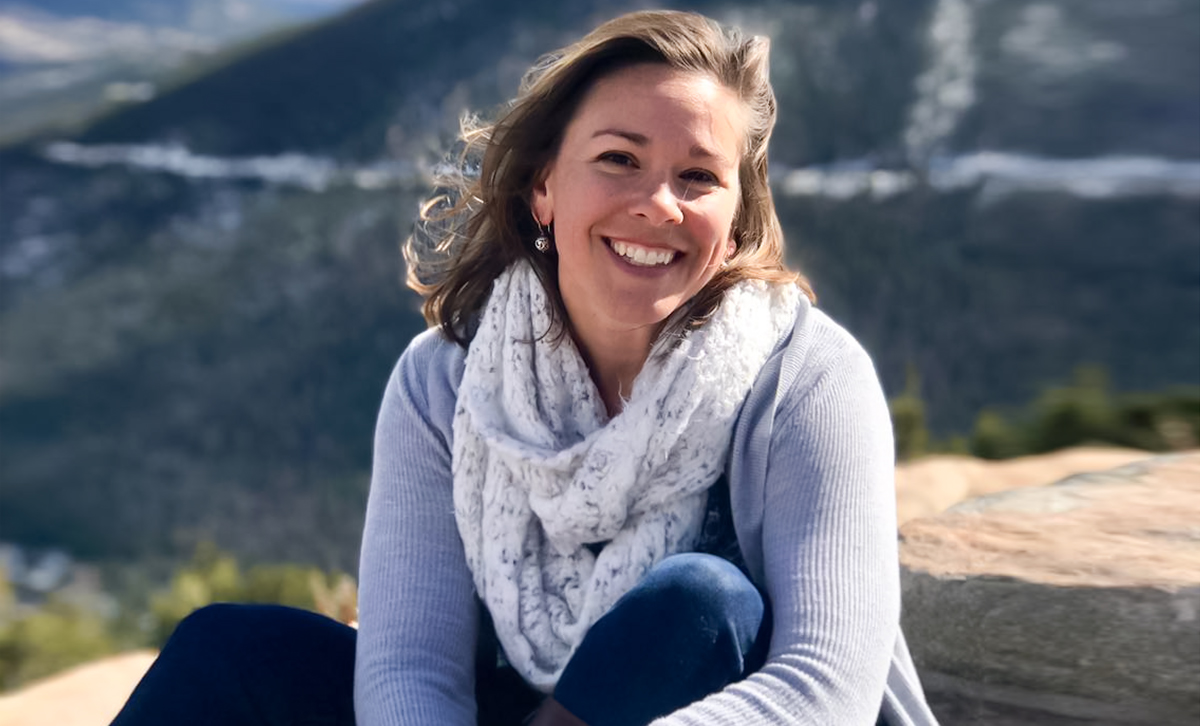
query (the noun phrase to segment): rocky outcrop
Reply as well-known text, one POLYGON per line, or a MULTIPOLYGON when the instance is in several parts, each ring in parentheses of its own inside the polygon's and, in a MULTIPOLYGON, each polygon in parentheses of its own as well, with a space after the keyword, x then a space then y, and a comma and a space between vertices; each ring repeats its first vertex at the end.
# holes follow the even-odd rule
POLYGON ((1151 453, 1136 449, 1091 446, 1071 448, 1048 453, 994 461, 962 455, 931 455, 897 465, 895 476, 898 521, 902 524, 912 519, 939 514, 954 505, 972 498, 1013 489, 1044 485, 1075 474, 1105 470, 1152 457, 1151 453))
POLYGON ((970 500, 939 516, 911 521, 900 530, 905 630, 931 700, 946 722, 995 726, 1015 724, 1200 724, 1200 453, 1157 457, 1104 472, 1072 476, 1050 486, 1019 489, 970 500))

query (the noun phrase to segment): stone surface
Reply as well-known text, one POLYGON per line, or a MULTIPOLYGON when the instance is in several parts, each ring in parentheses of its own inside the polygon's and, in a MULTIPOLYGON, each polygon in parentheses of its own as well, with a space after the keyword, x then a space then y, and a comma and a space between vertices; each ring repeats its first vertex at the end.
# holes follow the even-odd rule
POLYGON ((18 691, 0 697, 0 726, 107 726, 116 715, 132 691, 156 656, 156 652, 143 650, 121 654, 80 666, 31 684, 18 691))
POLYGON ((1101 471, 1152 457, 1151 453, 1142 450, 1094 446, 1072 448, 1050 453, 997 461, 984 460, 962 455, 931 455, 897 465, 895 477, 898 521, 902 524, 914 518, 935 515, 965 500, 1002 491, 1044 485, 1078 473, 1101 471))
POLYGON ((936 517, 912 520, 901 529, 901 557, 904 592, 904 627, 931 699, 949 723, 1002 724, 1200 724, 1200 453, 1156 457, 1103 472, 1073 476, 1050 486, 1019 489, 970 500, 936 517), (966 713, 975 713, 970 721, 956 720, 966 713))

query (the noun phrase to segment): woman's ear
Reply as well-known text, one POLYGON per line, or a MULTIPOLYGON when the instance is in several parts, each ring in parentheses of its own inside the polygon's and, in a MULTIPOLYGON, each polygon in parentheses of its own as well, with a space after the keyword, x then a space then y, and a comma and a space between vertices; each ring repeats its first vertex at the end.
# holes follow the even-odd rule
POLYGON ((534 182, 531 192, 530 206, 536 221, 543 227, 549 227, 552 223, 554 218, 552 189, 553 185, 553 165, 551 164, 540 172, 534 182))

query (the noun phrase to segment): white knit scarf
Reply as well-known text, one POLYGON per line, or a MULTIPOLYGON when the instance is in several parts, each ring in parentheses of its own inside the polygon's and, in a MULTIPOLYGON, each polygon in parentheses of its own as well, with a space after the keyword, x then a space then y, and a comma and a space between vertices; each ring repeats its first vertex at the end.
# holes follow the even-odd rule
POLYGON ((569 338, 556 345, 543 339, 551 324, 549 299, 532 266, 520 261, 498 277, 467 356, 453 423, 453 482, 456 519, 476 588, 489 610, 507 659, 532 686, 549 692, 590 626, 665 556, 692 549, 702 525, 708 490, 724 469, 735 416, 761 366, 793 323, 799 294, 795 286, 743 281, 731 289, 709 321, 671 345, 660 342, 640 372, 622 412, 608 421, 603 402, 585 364, 569 338), (586 545, 607 542, 597 557, 586 545))

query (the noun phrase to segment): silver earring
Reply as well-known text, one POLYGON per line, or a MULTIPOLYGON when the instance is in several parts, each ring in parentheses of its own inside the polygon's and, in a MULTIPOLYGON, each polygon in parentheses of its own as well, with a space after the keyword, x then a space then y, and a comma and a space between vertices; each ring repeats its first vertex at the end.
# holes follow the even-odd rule
POLYGON ((552 242, 549 236, 549 231, 535 216, 535 222, 539 230, 539 234, 534 241, 534 246, 537 251, 544 254, 551 250, 552 242))
POLYGON ((552 242, 549 236, 549 230, 541 221, 537 214, 531 209, 531 215, 533 218, 539 234, 534 241, 534 248, 539 252, 544 254, 551 250, 552 242))

